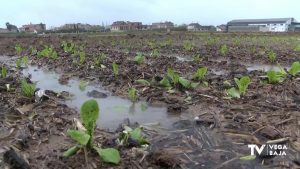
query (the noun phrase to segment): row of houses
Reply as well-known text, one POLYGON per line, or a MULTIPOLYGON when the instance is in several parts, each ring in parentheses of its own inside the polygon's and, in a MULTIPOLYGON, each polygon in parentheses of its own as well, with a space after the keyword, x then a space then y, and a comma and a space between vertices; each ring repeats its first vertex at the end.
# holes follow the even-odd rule
POLYGON ((122 21, 115 21, 117 22, 113 22, 113 24, 111 26, 111 31, 122 31, 139 30, 156 29, 169 29, 174 28, 174 23, 168 21, 164 22, 151 23, 153 24, 151 25, 143 25, 142 22, 134 22, 126 21, 128 22, 122 21))
MULTIPOLYGON (((184 25, 178 26, 188 31, 207 31, 211 32, 215 31, 222 32, 289 32, 300 32, 300 22, 298 22, 293 18, 272 18, 270 19, 246 19, 230 20, 227 24, 223 24, 218 26, 206 25, 201 25, 198 23, 192 23, 188 25, 184 25)), ((52 31, 63 32, 68 32, 103 31, 129 31, 133 30, 166 29, 172 29, 177 27, 173 23, 169 21, 152 23, 151 25, 143 25, 142 22, 116 21, 110 27, 106 27, 98 25, 94 25, 78 23, 65 24, 59 27, 53 28, 52 31)), ((7 29, 0 28, 0 33, 19 32, 39 33, 46 31, 46 25, 42 23, 36 24, 26 24, 19 28, 7 22, 6 25, 7 29)))
POLYGON ((38 24, 32 24, 32 23, 24 25, 19 28, 16 27, 18 26, 13 25, 8 22, 7 21, 6 26, 8 28, 4 29, 6 28, 0 28, 0 33, 13 33, 20 32, 37 33, 46 31, 46 25, 42 23, 38 24))

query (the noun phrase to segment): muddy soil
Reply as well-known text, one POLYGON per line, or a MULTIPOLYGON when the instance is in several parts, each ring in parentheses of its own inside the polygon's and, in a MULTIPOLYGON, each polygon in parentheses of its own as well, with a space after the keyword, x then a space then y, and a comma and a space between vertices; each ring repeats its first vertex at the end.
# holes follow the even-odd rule
MULTIPOLYGON (((147 135, 151 143, 147 150, 148 154, 141 162, 141 157, 135 154, 133 149, 121 148, 122 162, 119 166, 111 166, 102 163, 95 155, 91 155, 92 166, 120 168, 263 168, 298 168, 300 164, 300 116, 299 112, 300 94, 300 79, 299 74, 295 77, 288 76, 284 82, 279 84, 269 84, 263 83, 265 74, 264 69, 275 66, 279 64, 287 68, 295 61, 300 61, 300 53, 294 50, 295 45, 300 44, 299 35, 295 34, 289 35, 268 34, 264 35, 248 34, 177 34, 149 33, 145 34, 114 36, 95 36, 91 35, 69 36, 47 35, 40 37, 0 38, 0 55, 13 57, 17 55, 14 46, 18 43, 23 47, 22 56, 29 56, 30 64, 55 72, 66 78, 59 79, 64 83, 68 83, 68 79, 74 77, 102 86, 116 96, 126 98, 128 88, 133 87, 138 90, 138 99, 152 104, 165 106, 168 114, 176 116, 183 114, 189 114, 192 118, 180 119, 172 124, 172 129, 165 130, 149 128, 147 135), (208 66, 208 73, 204 80, 209 84, 201 85, 195 89, 185 89, 181 87, 177 87, 171 91, 159 85, 159 81, 165 76, 168 68, 172 68, 186 79, 191 79, 198 67, 208 66), (256 160, 240 160, 241 157, 250 155, 248 144, 262 145, 268 143, 287 145, 286 155, 281 156, 257 155, 256 160), (228 99, 226 89, 234 86, 234 79, 247 75, 252 79, 246 94, 239 99, 228 99), (61 46, 63 41, 68 41, 80 46, 86 55, 85 59, 81 65, 79 56, 66 53, 61 46), (57 60, 46 57, 40 57, 30 51, 30 45, 40 51, 44 49, 44 45, 52 45, 58 55, 57 60), (133 59, 138 53, 142 53, 145 57, 145 61, 138 65, 133 59), (119 67, 119 74, 116 78, 111 67, 112 63, 117 63, 119 67), (275 52, 277 56, 274 64, 268 57, 269 50, 275 52), (152 85, 135 83, 140 79, 148 80, 152 85), (228 51, 224 55, 220 50, 223 44, 227 45, 228 51), (193 49, 186 49, 183 44, 188 42, 193 44, 193 49), (95 58, 101 59, 101 64, 96 64, 95 58), (157 56, 153 56, 154 49, 158 51, 157 56), (224 80, 230 82, 230 86, 224 84, 224 80), (195 55, 199 55, 199 59, 195 59, 195 55)), ((1 92, 1 116, 5 117, 0 124, 5 139, 0 139, 3 153, 11 146, 17 147, 18 153, 29 163, 30 167, 35 168, 42 165, 42 168, 84 168, 84 155, 66 159, 62 157, 62 152, 72 143, 65 134, 66 129, 72 126, 72 118, 78 117, 78 113, 64 104, 64 99, 53 98, 29 108, 28 113, 19 114, 17 107, 32 105, 32 101, 25 100, 18 94, 20 73, 16 71, 9 74, 19 77, 14 77, 12 83, 17 90, 13 92, 1 92), (27 136, 27 147, 16 145, 20 131, 27 136), (8 120, 8 116, 14 119, 8 120), (46 119, 48 125, 44 125, 46 119), (29 124, 33 126, 31 130, 29 124)), ((99 144, 106 142, 118 134, 99 130, 99 144)), ((2 84, 8 83, 4 80, 2 84)))

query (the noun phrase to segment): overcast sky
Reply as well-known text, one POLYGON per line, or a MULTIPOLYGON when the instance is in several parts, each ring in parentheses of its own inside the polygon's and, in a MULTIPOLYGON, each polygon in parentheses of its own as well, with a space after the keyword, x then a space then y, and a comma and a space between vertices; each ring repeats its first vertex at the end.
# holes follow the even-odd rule
POLYGON ((18 26, 29 23, 46 23, 48 28, 52 26, 58 26, 67 23, 77 23, 102 24, 110 24, 114 21, 118 20, 133 21, 140 21, 144 24, 150 24, 159 21, 171 21, 177 24, 196 22, 205 25, 219 25, 233 19, 256 18, 293 17, 300 20, 300 0, 0 0, 0 27, 5 27, 5 23, 9 22, 18 26))

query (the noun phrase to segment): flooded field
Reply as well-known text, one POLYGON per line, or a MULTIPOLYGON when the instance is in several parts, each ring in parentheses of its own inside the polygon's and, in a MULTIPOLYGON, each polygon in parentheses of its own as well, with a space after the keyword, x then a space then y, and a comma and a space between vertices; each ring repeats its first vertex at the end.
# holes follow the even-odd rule
POLYGON ((297 168, 300 164, 300 56, 298 34, 216 34, 180 33, 174 32, 166 33, 143 33, 112 35, 46 35, 38 37, 9 37, 0 39, 0 65, 1 69, 0 88, 0 167, 6 167, 11 163, 28 164, 32 168, 40 168, 40 163, 46 168, 165 168, 297 168), (117 165, 102 162, 95 151, 90 151, 88 160, 83 150, 76 152, 78 156, 68 158, 62 155, 74 143, 69 136, 68 129, 80 128, 82 105, 92 98, 99 106, 100 114, 97 120, 94 138, 95 145, 106 148, 115 148, 120 154, 121 162, 117 165), (287 149, 275 151, 286 155, 271 155, 269 151, 251 155, 249 145, 263 146, 268 145, 287 146, 287 149), (129 127, 141 135, 141 143, 133 136, 129 127), (24 91, 24 84, 34 89, 24 91), (38 97, 37 93, 45 91, 44 95, 38 97), (124 136, 128 137, 125 143, 121 142, 124 136), (94 162, 86 165, 86 160, 94 162))

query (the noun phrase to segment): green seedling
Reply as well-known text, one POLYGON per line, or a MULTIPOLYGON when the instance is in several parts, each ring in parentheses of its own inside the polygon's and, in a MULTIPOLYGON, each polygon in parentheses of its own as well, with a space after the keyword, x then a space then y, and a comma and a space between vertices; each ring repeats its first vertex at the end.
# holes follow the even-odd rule
POLYGON ((19 57, 16 61, 16 66, 17 68, 21 68, 22 64, 22 59, 20 58, 19 57))
POLYGON ((96 100, 88 100, 81 106, 80 113, 80 117, 84 127, 84 129, 78 130, 73 130, 69 129, 67 132, 69 136, 79 144, 79 145, 74 146, 64 152, 64 156, 67 157, 71 156, 75 154, 81 149, 83 149, 86 156, 87 152, 85 151, 92 149, 96 150, 98 154, 104 162, 112 163, 117 165, 120 161, 120 156, 119 151, 113 148, 99 148, 94 145, 93 144, 93 138, 96 125, 96 122, 99 116, 99 108, 98 104, 96 100))
POLYGON ((79 63, 80 65, 84 64, 84 63, 86 59, 86 55, 84 51, 80 51, 79 54, 79 63))
POLYGON ((100 56, 94 56, 93 59, 93 65, 97 67, 101 67, 101 68, 105 67, 103 64, 104 60, 107 58, 105 54, 102 53, 100 56))
POLYGON ((195 54, 197 55, 193 55, 193 61, 196 62, 200 62, 202 60, 200 54, 195 54))
POLYGON ((2 65, 1 72, 1 76, 2 78, 6 78, 7 76, 7 68, 3 66, 2 65))
POLYGON ((184 41, 183 46, 184 50, 188 51, 192 51, 193 50, 195 45, 191 42, 189 41, 184 41))
POLYGON ((197 69, 196 73, 193 75, 193 79, 198 80, 199 80, 199 81, 204 79, 207 73, 208 68, 207 67, 204 67, 197 69))
POLYGON ((166 87, 171 87, 171 85, 169 81, 165 76, 159 83, 161 86, 166 87))
POLYGON ((29 49, 30 51, 30 55, 32 55, 32 56, 37 54, 38 50, 37 52, 37 49, 32 46, 31 45, 29 49))
POLYGON ((112 68, 114 76, 117 78, 117 77, 119 74, 119 65, 114 62, 112 65, 112 68))
POLYGON ((271 84, 282 83, 284 80, 286 76, 286 74, 284 74, 281 72, 277 72, 273 70, 269 70, 267 73, 268 82, 271 84))
POLYGON ((129 88, 128 91, 128 97, 132 102, 136 102, 137 98, 137 90, 134 88, 129 88))
POLYGON ((151 85, 150 82, 144 79, 139 79, 135 81, 135 83, 140 84, 146 86, 150 86, 151 85))
POLYGON ((268 58, 273 64, 276 60, 277 56, 275 52, 274 51, 270 51, 266 54, 268 55, 268 58))
POLYGON ((159 49, 156 49, 152 50, 152 52, 150 54, 151 57, 158 57, 160 54, 158 50, 159 49))
POLYGON ((79 89, 82 91, 84 91, 86 88, 88 84, 88 82, 83 80, 80 80, 79 85, 79 89))
POLYGON ((247 76, 243 76, 243 77, 239 79, 235 78, 234 79, 235 82, 238 87, 238 88, 240 95, 245 95, 246 93, 246 91, 251 81, 251 79, 247 76))
POLYGON ((167 75, 171 80, 171 81, 174 85, 175 87, 177 85, 179 81, 179 77, 180 77, 178 73, 176 73, 173 69, 169 68, 167 70, 167 75))
POLYGON ((300 72, 300 64, 297 60, 297 62, 293 62, 292 66, 291 67, 288 71, 290 75, 295 76, 296 76, 296 74, 300 72))
POLYGON ((31 98, 34 96, 34 93, 36 89, 36 85, 35 84, 31 84, 27 83, 27 82, 26 80, 22 80, 21 83, 21 87, 22 95, 26 97, 31 98))
POLYGON ((134 61, 138 64, 140 64, 144 62, 145 58, 142 54, 137 54, 139 55, 135 56, 134 61))
POLYGON ((221 46, 220 51, 221 55, 225 56, 225 54, 226 56, 228 52, 228 48, 226 44, 225 44, 221 46))
POLYGON ((194 83, 182 77, 179 77, 179 84, 185 88, 188 89, 194 89, 198 87, 199 85, 199 83, 194 83))
POLYGON ((240 92, 234 87, 231 88, 226 91, 228 96, 231 98, 240 98, 240 92))
POLYGON ((23 49, 22 48, 20 44, 18 42, 15 46, 15 49, 18 56, 20 56, 22 52, 23 49))
POLYGON ((74 43, 70 41, 70 42, 63 41, 61 46, 62 46, 65 53, 73 53, 75 49, 75 44, 74 43))
POLYGON ((143 132, 143 128, 142 127, 138 127, 134 129, 131 128, 127 126, 124 126, 124 129, 122 133, 120 134, 118 140, 117 138, 117 143, 120 145, 128 145, 129 143, 129 141, 127 140, 131 139, 137 142, 139 147, 140 146, 141 146, 149 144, 149 143, 143 135, 142 132, 143 132))
POLYGON ((251 83, 251 79, 247 76, 243 76, 243 77, 239 79, 235 78, 234 79, 235 82, 238 88, 237 90, 235 87, 229 88, 231 89, 226 90, 227 94, 230 98, 239 98, 243 95, 245 95, 249 85, 251 83))
POLYGON ((43 50, 38 52, 37 51, 37 56, 40 57, 47 57, 55 60, 56 59, 58 58, 57 52, 55 51, 53 47, 51 47, 45 46, 43 50))

